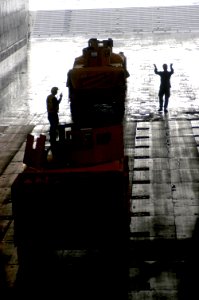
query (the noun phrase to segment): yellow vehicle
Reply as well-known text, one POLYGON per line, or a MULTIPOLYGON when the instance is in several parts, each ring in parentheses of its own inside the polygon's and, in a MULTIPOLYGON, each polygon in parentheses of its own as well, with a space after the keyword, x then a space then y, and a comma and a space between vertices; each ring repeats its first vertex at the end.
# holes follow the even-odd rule
POLYGON ((124 113, 126 92, 127 87, 126 82, 126 78, 130 76, 126 68, 126 58, 122 52, 117 54, 112 51, 113 47, 113 41, 111 38, 101 41, 95 38, 93 38, 88 41, 88 47, 84 48, 81 56, 75 58, 73 68, 68 71, 67 84, 66 84, 69 90, 69 99, 71 106, 72 117, 79 120, 85 112, 90 112, 90 117, 95 111, 94 107, 101 105, 107 105, 111 106, 112 111, 121 115, 124 113))

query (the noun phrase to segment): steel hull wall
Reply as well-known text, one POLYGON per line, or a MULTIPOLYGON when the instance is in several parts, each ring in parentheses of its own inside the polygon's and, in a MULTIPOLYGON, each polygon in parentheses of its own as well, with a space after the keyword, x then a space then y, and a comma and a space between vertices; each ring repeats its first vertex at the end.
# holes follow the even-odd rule
POLYGON ((0 3, 0 62, 12 54, 27 43, 29 22, 28 0, 1 0, 0 3))

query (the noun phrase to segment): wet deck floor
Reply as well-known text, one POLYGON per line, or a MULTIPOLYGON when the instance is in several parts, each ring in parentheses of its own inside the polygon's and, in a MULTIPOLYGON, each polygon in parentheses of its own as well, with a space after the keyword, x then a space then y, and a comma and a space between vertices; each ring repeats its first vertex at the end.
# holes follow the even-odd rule
MULTIPOLYGON (((145 36, 141 35, 117 37, 113 37, 115 52, 123 51, 127 57, 127 64, 130 75, 128 79, 128 89, 124 121, 125 151, 129 157, 130 177, 132 184, 131 207, 131 254, 129 266, 129 299, 194 299, 193 292, 197 292, 198 277, 192 271, 197 271, 199 263, 197 251, 199 203, 199 158, 198 154, 199 144, 199 85, 197 80, 199 36, 187 34, 174 35, 164 34, 164 37, 160 35, 145 36), (172 91, 168 114, 158 113, 158 96, 159 78, 153 73, 153 62, 160 69, 163 63, 173 63, 175 72, 171 79, 172 91)), ((1 171, 0 184, 0 232, 1 242, 0 246, 1 258, 0 287, 14 289, 18 266, 16 251, 13 241, 13 231, 12 204, 10 194, 10 188, 18 173, 22 171, 24 167, 22 163, 27 132, 31 132, 35 135, 42 133, 47 134, 49 128, 46 113, 45 100, 52 86, 58 86, 64 95, 60 108, 60 122, 71 122, 66 84, 67 72, 72 66, 75 57, 81 55, 82 49, 87 43, 88 38, 83 36, 58 39, 31 40, 28 50, 28 59, 7 79, 10 83, 6 90, 2 91, 2 95, 9 95, 3 112, 0 117, 0 143, 1 147, 0 166, 1 171)), ((97 37, 102 40, 107 37, 97 37)))

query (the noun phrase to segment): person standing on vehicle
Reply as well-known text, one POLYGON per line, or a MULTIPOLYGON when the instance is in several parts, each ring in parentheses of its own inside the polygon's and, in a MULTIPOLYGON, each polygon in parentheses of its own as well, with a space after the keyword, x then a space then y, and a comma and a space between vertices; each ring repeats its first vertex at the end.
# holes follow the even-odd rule
POLYGON ((58 114, 59 110, 59 105, 62 99, 62 93, 60 94, 59 99, 56 96, 58 92, 58 87, 53 87, 51 90, 51 94, 47 96, 46 102, 47 108, 48 119, 50 124, 50 141, 51 145, 56 142, 57 131, 59 122, 59 118, 58 114))
POLYGON ((164 112, 166 113, 168 112, 167 107, 168 109, 168 105, 170 94, 170 87, 171 89, 170 78, 173 73, 174 73, 173 64, 170 64, 170 71, 168 71, 168 67, 167 64, 163 64, 163 71, 158 71, 156 66, 154 63, 154 73, 160 76, 160 82, 159 95, 158 93, 159 99, 159 107, 158 111, 162 111, 164 105, 164 112), (164 101, 163 102, 163 97, 165 97, 164 101))

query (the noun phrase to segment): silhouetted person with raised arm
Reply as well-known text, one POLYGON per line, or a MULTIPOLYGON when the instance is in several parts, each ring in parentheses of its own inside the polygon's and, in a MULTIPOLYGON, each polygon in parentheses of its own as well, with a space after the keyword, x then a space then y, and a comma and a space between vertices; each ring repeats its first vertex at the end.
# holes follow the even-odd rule
POLYGON ((51 145, 55 143, 56 141, 57 129, 58 131, 59 118, 58 114, 59 110, 59 105, 62 99, 62 92, 59 97, 58 99, 56 96, 58 92, 58 87, 53 87, 51 90, 51 94, 47 96, 46 102, 47 108, 48 118, 50 125, 50 141, 51 145))
POLYGON ((160 76, 160 82, 159 95, 158 93, 159 99, 159 107, 158 111, 162 111, 162 110, 164 106, 164 112, 166 113, 168 112, 167 107, 168 109, 168 105, 170 94, 170 90, 171 86, 170 79, 171 75, 174 73, 173 64, 170 64, 170 71, 168 71, 168 67, 167 64, 163 64, 163 71, 158 71, 156 66, 154 63, 154 73, 160 76), (164 96, 164 101, 163 99, 164 96))

